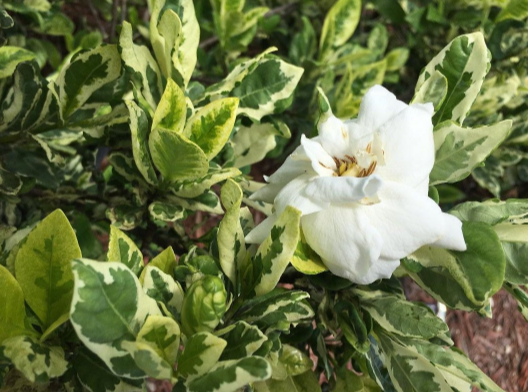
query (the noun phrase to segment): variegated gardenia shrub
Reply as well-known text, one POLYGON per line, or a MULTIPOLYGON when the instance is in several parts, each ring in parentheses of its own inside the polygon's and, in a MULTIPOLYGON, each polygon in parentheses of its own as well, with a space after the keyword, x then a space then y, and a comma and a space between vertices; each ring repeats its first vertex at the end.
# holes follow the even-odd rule
MULTIPOLYGON (((524 139, 524 72, 511 64, 514 56, 525 62, 523 40, 526 3, 518 0, 487 2, 488 19, 480 19, 483 29, 444 21, 462 2, 432 2, 426 7, 414 2, 342 0, 311 1, 155 0, 130 2, 129 18, 102 44, 103 32, 73 31, 57 4, 44 0, 5 1, 0 7, 0 26, 7 45, 0 46, 0 383, 1 391, 63 391, 88 392, 162 390, 206 392, 331 391, 437 392, 503 391, 454 345, 447 324, 423 304, 406 300, 399 277, 407 276, 446 307, 492 316, 492 296, 503 287, 515 298, 528 321, 528 201, 523 199, 472 201, 445 208, 446 194, 468 177, 483 183, 495 160, 515 169, 524 139), (431 46, 403 42, 385 20, 415 28, 431 46), (35 34, 64 36, 68 53, 63 56, 44 39, 21 37, 28 29, 35 34), (416 48, 428 60, 418 76, 401 69, 416 48), (447 33, 429 40, 430 21, 460 32, 448 43, 447 33), (268 164, 257 165, 267 156, 275 156, 283 165, 275 175, 268 164), (209 229, 194 233, 200 217, 212 217, 209 229), (266 176, 267 185, 252 178, 251 165, 266 176), (146 23, 137 14, 142 5, 150 17, 146 23), (410 89, 410 97, 399 102, 390 91, 403 95, 410 89), (275 39, 285 33, 291 40, 275 39)), ((109 0, 91 4, 104 17, 114 14, 109 0)), ((474 11, 482 9, 482 2, 463 2, 474 11)))

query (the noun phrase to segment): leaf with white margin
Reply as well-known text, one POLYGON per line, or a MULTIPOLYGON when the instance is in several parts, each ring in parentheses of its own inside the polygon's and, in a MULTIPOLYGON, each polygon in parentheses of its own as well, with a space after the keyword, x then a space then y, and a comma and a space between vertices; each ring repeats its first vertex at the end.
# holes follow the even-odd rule
POLYGON ((402 299, 395 295, 391 295, 381 291, 371 291, 356 289, 353 290, 360 298, 361 307, 368 312, 373 319, 384 329, 389 332, 399 335, 418 338, 429 339, 443 334, 449 331, 448 326, 429 309, 425 306, 402 299))
POLYGON ((452 41, 434 58, 428 64, 422 71, 417 83, 416 92, 420 89, 427 79, 437 71, 441 72, 447 79, 448 89, 446 97, 442 105, 433 118, 433 123, 436 124, 449 120, 462 124, 479 93, 486 75, 490 69, 491 56, 481 32, 477 32, 472 34, 462 35, 452 41))
POLYGON ((416 91, 411 103, 422 103, 420 104, 432 103, 436 112, 440 109, 447 95, 448 89, 448 82, 446 77, 439 71, 434 71, 434 73, 428 78, 420 86, 416 85, 416 91))
POLYGON ((222 354, 221 360, 226 360, 237 359, 249 356, 256 352, 262 345, 262 344, 268 340, 267 336, 256 327, 249 324, 243 321, 239 321, 234 324, 216 333, 220 337, 227 341, 227 345, 222 354))
POLYGON ((143 291, 150 297, 164 304, 173 315, 177 315, 181 312, 184 294, 183 290, 180 284, 172 278, 169 274, 165 273, 155 266, 147 265, 143 283, 143 291))
POLYGON ((132 158, 120 152, 114 152, 108 156, 108 161, 114 170, 113 175, 116 173, 120 176, 122 176, 126 181, 131 182, 143 184, 143 178, 136 165, 132 158))
POLYGON ((426 358, 412 350, 399 344, 384 334, 379 334, 379 343, 383 353, 381 357, 387 368, 391 379, 398 392, 421 392, 425 391, 438 392, 453 392, 440 371, 426 358))
POLYGON ((212 102, 201 108, 188 120, 184 130, 184 135, 199 146, 204 152, 208 160, 213 159, 222 149, 229 138, 236 120, 237 109, 240 101, 236 98, 224 98, 212 102))
POLYGON ((192 335, 186 343, 184 350, 178 361, 178 375, 184 378, 192 379, 209 371, 218 361, 227 344, 225 340, 207 332, 202 332, 192 335))
POLYGON ((510 283, 520 285, 528 285, 528 226, 524 225, 516 225, 505 223, 497 225, 493 227, 500 240, 505 254, 506 262, 505 280, 510 283))
MULTIPOLYGON (((155 257, 147 263, 147 267, 155 267, 167 274, 171 275, 175 266, 177 265, 177 260, 173 248, 169 246, 155 257)), ((142 272, 139 279, 140 283, 143 284, 144 279, 147 269, 145 268, 142 272)))
POLYGON ((460 181, 470 175, 472 171, 490 155, 509 135, 512 125, 511 119, 493 125, 476 128, 464 128, 451 121, 444 122, 436 127, 433 135, 435 143, 436 152, 435 163, 430 175, 430 185, 436 185, 444 183, 452 183, 460 181))
POLYGON ((16 68, 18 64, 27 61, 29 61, 35 58, 35 54, 28 50, 19 47, 13 46, 2 46, 0 49, 0 79, 6 78, 10 76, 14 73, 16 68))
POLYGON ((159 128, 167 129, 178 133, 182 133, 186 120, 187 109, 185 96, 182 90, 172 79, 168 79, 166 87, 164 92, 154 114, 152 125, 152 129, 160 127, 159 128))
POLYGON ((509 0, 506 5, 502 9, 495 19, 495 24, 509 19, 513 19, 521 21, 528 16, 528 3, 524 0, 509 0))
POLYGON ((428 360, 441 372, 447 382, 454 387, 457 385, 472 385, 483 392, 504 392, 500 387, 483 372, 461 351, 456 348, 450 347, 450 348, 420 340, 408 339, 403 339, 402 342, 406 348, 414 351, 428 360))
POLYGON ((0 362, 5 358, 14 365, 16 369, 22 373, 29 381, 42 383, 62 375, 67 371, 68 363, 65 358, 64 350, 58 346, 49 347, 40 343, 36 340, 27 336, 18 336, 4 340, 0 346, 0 362))
MULTIPOLYGON (((141 329, 138 334, 135 346, 133 349, 133 356, 136 363, 145 373, 151 377, 158 379, 171 379, 173 375, 173 369, 178 353, 180 342, 180 329, 176 321, 172 318, 155 315, 150 315, 141 329)), ((124 343, 124 348, 128 345, 124 343)))
POLYGON ((151 133, 149 140, 149 148, 155 167, 162 173, 164 181, 173 182, 186 180, 204 176, 208 170, 208 158, 199 146, 182 135, 170 130, 160 128, 156 128, 151 133))
POLYGON ((243 195, 242 190, 238 184, 232 180, 227 180, 221 190, 221 197, 222 203, 226 211, 222 221, 220 222, 217 236, 219 259, 220 264, 224 273, 233 284, 235 288, 236 293, 239 289, 239 269, 243 262, 246 256, 246 249, 243 230, 240 221, 240 207, 243 195))
POLYGON ((239 127, 232 139, 234 146, 234 161, 233 166, 240 168, 246 166, 259 162, 265 158, 266 154, 276 147, 276 137, 289 139, 291 135, 289 128, 285 123, 280 122, 276 124, 269 123, 253 124, 249 127, 243 126, 239 127))
POLYGON ((155 0, 151 1, 152 7, 149 28, 150 41, 153 48, 156 59, 165 78, 169 80, 175 76, 172 73, 172 56, 174 51, 178 50, 180 37, 182 33, 182 24, 178 15, 172 9, 167 9, 161 14, 166 0, 155 0))
POLYGON ((505 256, 499 239, 492 226, 478 222, 464 222, 462 228, 467 248, 466 252, 458 252, 427 246, 422 248, 406 258, 420 265, 411 266, 410 274, 420 286, 436 299, 453 308, 472 309, 485 307, 491 297, 502 287, 506 266, 505 256), (463 291, 463 295, 453 295, 460 287, 463 291), (446 278, 448 283, 454 281, 458 284, 446 286, 446 278), (428 271, 440 273, 440 275, 431 276, 428 271))
POLYGON ((62 118, 66 119, 86 102, 93 93, 105 85, 119 78, 121 71, 121 59, 116 45, 104 45, 86 52, 81 52, 73 56, 70 63, 65 66, 61 71, 56 81, 62 118))
POLYGON ((292 257, 291 262, 293 267, 300 272, 307 275, 316 275, 320 273, 324 272, 328 270, 322 261, 320 257, 308 244, 305 239, 301 228, 300 233, 300 237, 295 251, 292 257))
POLYGON ((29 332, 26 326, 27 320, 24 303, 24 294, 19 284, 14 277, 4 266, 0 265, 0 294, 0 320, 2 320, 0 324, 0 345, 5 340, 9 338, 21 335, 25 335, 29 332))
POLYGON ((145 372, 136 365, 129 350, 123 348, 123 343, 135 342, 138 334, 145 321, 149 315, 161 315, 156 302, 145 294, 136 276, 124 264, 100 262, 83 259, 77 259, 72 262, 75 279, 75 285, 70 317, 73 326, 78 336, 84 345, 93 352, 97 354, 116 375, 134 379, 145 377, 145 372))
POLYGON ((241 175, 241 171, 234 167, 227 168, 215 169, 210 167, 208 173, 203 177, 180 182, 175 183, 172 189, 172 193, 178 197, 189 198, 198 197, 214 185, 222 181, 241 175))
POLYGON ((266 239, 259 247, 253 261, 257 274, 255 275, 256 279, 254 290, 255 295, 259 296, 270 292, 277 284, 290 261, 296 249, 300 235, 300 224, 301 212, 289 205, 281 214, 272 229, 270 234, 266 239))
POLYGON ((195 211, 202 211, 209 212, 215 214, 222 214, 223 212, 220 201, 217 195, 214 191, 208 189, 205 192, 198 196, 193 198, 182 198, 175 196, 167 196, 166 199, 170 202, 179 205, 188 210, 195 211))
POLYGON ((133 101, 124 101, 129 111, 129 123, 131 132, 132 150, 135 163, 139 171, 147 182, 152 185, 156 185, 158 181, 150 155, 148 147, 148 136, 150 132, 148 117, 144 111, 133 101))
POLYGON ((112 225, 110 228, 110 236, 107 255, 107 260, 113 262, 119 262, 125 265, 133 272, 137 275, 140 273, 144 265, 142 253, 133 241, 124 233, 116 227, 112 225))
POLYGON ((321 33, 319 48, 319 60, 324 61, 332 52, 332 51, 346 43, 353 34, 359 22, 361 11, 361 0, 338 0, 328 12, 325 18, 321 33))
POLYGON ((214 366, 207 373, 187 381, 186 385, 188 392, 221 392, 234 391, 253 382, 266 380, 270 378, 272 373, 270 364, 264 358, 258 357, 247 357, 239 360, 224 361, 219 362, 214 366))
POLYGON ((153 220, 158 220, 164 222, 174 222, 183 219, 185 216, 185 212, 182 207, 171 203, 162 202, 158 201, 155 201, 149 205, 149 212, 153 220))
POLYGON ((133 34, 132 27, 129 23, 125 21, 122 26, 119 41, 121 56, 125 66, 132 76, 136 88, 141 94, 149 105, 151 110, 154 111, 161 97, 161 91, 163 91, 161 74, 157 64, 149 50, 146 46, 135 45, 133 42, 133 34))
POLYGON ((112 392, 131 392, 141 390, 143 382, 143 380, 134 380, 121 378, 112 373, 104 363, 93 353, 85 348, 81 348, 76 354, 72 361, 72 365, 78 379, 85 389, 91 392, 97 392, 101 391, 112 392), (93 377, 95 373, 98 377, 93 377))
POLYGON ((515 299, 517 301, 518 309, 526 320, 528 321, 528 295, 522 287, 514 285, 506 284, 505 283, 504 287, 515 299))
POLYGON ((58 320, 68 314, 73 293, 73 275, 70 263, 72 259, 81 257, 81 251, 74 231, 64 213, 60 210, 56 210, 38 224, 30 233, 18 251, 15 262, 15 270, 17 279, 24 293, 25 300, 42 323, 45 330, 52 326, 58 320))

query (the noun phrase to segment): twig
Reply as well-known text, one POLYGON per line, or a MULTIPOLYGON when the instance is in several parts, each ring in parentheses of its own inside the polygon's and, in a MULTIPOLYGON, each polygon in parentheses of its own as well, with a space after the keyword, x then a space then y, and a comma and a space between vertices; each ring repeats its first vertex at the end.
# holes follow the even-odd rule
POLYGON ((113 0, 112 11, 112 20, 110 34, 110 38, 113 40, 116 34, 117 22, 117 18, 118 4, 119 0, 113 0))
POLYGON ((214 44, 219 41, 219 39, 216 35, 205 40, 201 43, 200 43, 199 47, 203 49, 204 48, 206 48, 214 44))
POLYGON ((91 11, 104 39, 106 39, 108 36, 107 32, 99 17, 98 13, 91 1, 88 1, 88 4, 91 11))
POLYGON ((270 10, 265 14, 264 13, 264 17, 269 17, 274 15, 287 13, 289 11, 297 6, 298 2, 294 1, 295 2, 290 3, 274 8, 270 10))

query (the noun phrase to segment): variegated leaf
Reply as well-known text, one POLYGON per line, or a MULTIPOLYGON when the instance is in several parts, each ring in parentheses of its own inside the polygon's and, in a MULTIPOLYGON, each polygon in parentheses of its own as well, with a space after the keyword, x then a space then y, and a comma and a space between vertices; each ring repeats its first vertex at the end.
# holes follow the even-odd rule
POLYGON ((289 129, 285 123, 280 122, 276 124, 270 123, 253 124, 249 127, 241 126, 233 137, 232 141, 234 145, 234 161, 233 165, 238 168, 251 165, 255 163, 259 162, 265 158, 266 154, 276 147, 276 137, 280 137, 288 139, 292 136, 289 129))
POLYGON ((64 350, 58 346, 49 347, 28 336, 16 336, 3 341, 0 345, 0 362, 5 358, 14 365, 16 369, 22 373, 28 380, 34 383, 37 382, 43 383, 48 381, 53 378, 59 377, 65 373, 68 367, 68 363, 65 358, 64 350))
MULTIPOLYGON (((168 79, 166 87, 156 110, 154 114, 152 126, 153 129, 158 127, 170 130, 178 133, 182 133, 186 120, 187 107, 184 93, 181 89, 172 79, 168 79)), ((187 137, 190 135, 184 133, 187 137)))
MULTIPOLYGON (((173 248, 169 246, 155 257, 148 262, 147 266, 157 268, 166 274, 172 275, 174 268, 177 264, 177 260, 173 248)), ((140 283, 143 284, 145 275, 147 271, 146 267, 142 272, 139 279, 140 283)))
POLYGON ((133 159, 120 152, 115 152, 110 154, 108 158, 108 162, 112 165, 113 170, 120 176, 128 182, 136 182, 142 183, 143 179, 133 159))
POLYGON ((227 141, 232 131, 236 118, 237 109, 240 101, 236 98, 225 98, 212 102, 200 109, 188 120, 183 134, 187 137, 202 149, 209 160, 213 159, 222 149, 227 141))
POLYGON ((222 214, 223 212, 221 204, 219 199, 215 192, 211 190, 207 190, 198 196, 193 198, 182 198, 175 196, 166 196, 167 200, 175 204, 179 205, 188 210, 195 211, 202 211, 209 212, 215 214, 222 214))
POLYGON ((121 71, 121 62, 119 53, 116 45, 105 45, 86 52, 82 52, 73 56, 70 63, 63 68, 56 81, 62 118, 66 119, 86 102, 93 93, 105 85, 119 78, 121 71))
POLYGON ((188 392, 221 392, 234 391, 256 381, 266 380, 271 377, 271 366, 266 360, 260 357, 248 357, 243 359, 219 362, 205 374, 189 380, 186 384, 188 392))
POLYGON ((206 373, 217 363, 221 355, 227 344, 225 340, 207 332, 201 332, 191 336, 185 345, 184 350, 178 362, 178 375, 184 378, 191 379, 206 373))
POLYGON ((133 379, 145 377, 145 372, 134 363, 130 348, 124 348, 123 343, 135 343, 138 333, 149 315, 161 315, 156 302, 144 293, 136 276, 123 263, 109 263, 93 261, 85 259, 75 259, 73 263, 73 270, 75 277, 74 297, 72 302, 70 319, 78 336, 85 346, 99 356, 116 375, 133 379))
POLYGON ((521 21, 528 16, 528 3, 524 0, 509 0, 505 6, 500 12, 497 16, 495 20, 496 23, 509 19, 513 19, 521 21))
POLYGON ((110 236, 107 255, 107 260, 111 262, 119 262, 125 265, 133 272, 137 275, 140 273, 144 265, 142 253, 133 241, 124 233, 115 226, 110 226, 110 236))
POLYGON ((161 128, 156 128, 151 133, 149 140, 149 147, 153 162, 156 167, 161 173, 165 181, 171 182, 180 181, 202 177, 207 173, 208 167, 208 160, 206 155, 199 146, 182 135, 175 132, 161 128))
POLYGON ((253 262, 257 274, 253 274, 256 278, 254 290, 255 295, 259 296, 268 293, 275 287, 295 252, 300 235, 300 222, 301 212, 292 207, 288 206, 282 213, 273 227, 269 236, 259 247, 253 262))
POLYGON ((449 43, 423 70, 417 82, 416 91, 420 90, 421 86, 437 71, 441 72, 447 79, 448 89, 445 100, 433 118, 433 123, 437 124, 447 120, 453 121, 459 124, 463 123, 473 103, 477 97, 490 66, 491 56, 481 32, 459 36, 449 43))
POLYGON ((324 60, 338 47, 346 43, 353 34, 358 24, 361 13, 361 0, 337 0, 329 11, 325 18, 321 34, 319 49, 319 59, 324 60))
POLYGON ((238 321, 238 322, 222 331, 218 331, 217 335, 227 341, 227 345, 222 354, 220 360, 229 360, 243 358, 251 355, 257 351, 262 345, 262 344, 268 340, 267 336, 256 327, 250 325, 243 321, 238 321))
POLYGON ((436 151, 435 163, 433 169, 430 174, 430 185, 458 182, 470 175, 473 169, 482 162, 506 139, 510 132, 512 124, 511 120, 507 120, 490 126, 477 128, 464 128, 451 121, 445 122, 439 125, 435 129, 434 136, 436 151))
POLYGON ((0 324, 0 346, 4 340, 12 337, 29 334, 29 328, 27 327, 24 301, 24 295, 22 290, 15 278, 4 266, 0 265, 0 287, 3 287, 0 291, 0 318, 2 321, 0 324))
POLYGON ((226 212, 219 226, 217 237, 219 258, 220 264, 224 273, 233 284, 237 293, 239 289, 239 270, 246 256, 246 250, 243 230, 240 221, 240 207, 243 195, 241 188, 235 181, 228 180, 221 189, 221 199, 226 212))
POLYGON ((186 215, 184 209, 180 206, 176 204, 165 202, 155 201, 149 205, 149 212, 152 219, 164 222, 174 222, 183 219, 186 215))
MULTIPOLYGON (((317 376, 314 372, 310 371, 296 376, 288 376, 282 380, 272 378, 264 382, 260 382, 253 384, 254 391, 257 392, 321 392, 321 387, 317 376)), ((379 392, 374 390, 363 391, 354 389, 350 389, 351 384, 347 384, 346 389, 342 390, 336 389, 332 389, 332 392, 379 392)))
POLYGON ((301 229, 298 243, 293 256, 292 257, 291 262, 294 268, 300 272, 307 275, 315 275, 327 271, 327 269, 320 257, 307 243, 301 229))
POLYGON ((45 330, 51 327, 58 320, 67 321, 63 317, 68 314, 73 293, 73 276, 70 263, 72 259, 81 257, 81 252, 74 232, 67 218, 61 210, 56 210, 39 223, 28 236, 18 251, 15 262, 16 277, 24 293, 25 300, 41 322, 45 330))
POLYGON ((0 49, 0 79, 6 78, 12 75, 16 69, 17 65, 23 62, 32 60, 35 58, 35 54, 28 50, 19 47, 13 46, 2 46, 0 49))
POLYGON ((179 182, 175 183, 172 189, 172 191, 176 196, 186 198, 192 198, 200 196, 214 185, 227 179, 239 176, 241 173, 238 169, 234 168, 216 169, 210 167, 208 173, 204 176, 200 178, 179 182))
POLYGON ((146 269, 146 272, 143 283, 143 289, 146 294, 157 301, 163 303, 170 312, 174 315, 181 313, 184 294, 183 290, 180 284, 172 278, 172 276, 162 271, 157 267, 148 265, 146 269))
POLYGON ((156 185, 158 180, 153 166, 148 147, 148 136, 150 132, 148 118, 145 112, 133 101, 125 101, 129 112, 129 121, 131 133, 133 157, 137 168, 147 182, 152 185, 156 185))
POLYGON ((447 95, 448 89, 448 82, 446 77, 441 72, 437 70, 422 84, 416 88, 415 95, 413 98, 412 103, 432 103, 436 112, 440 109, 447 95))
POLYGON ((21 178, 17 175, 0 167, 0 193, 13 196, 17 194, 21 189, 23 185, 21 178))
POLYGON ((161 97, 161 93, 163 90, 161 73, 157 64, 146 46, 141 46, 133 44, 133 36, 132 27, 129 23, 125 21, 122 26, 121 33, 119 39, 119 45, 122 59, 125 66, 131 74, 135 84, 136 89, 146 101, 149 105, 152 112, 153 113, 161 97))
POLYGON ((173 53, 178 50, 180 38, 182 33, 182 24, 178 15, 173 10, 169 9, 162 11, 165 4, 165 0, 152 0, 151 16, 149 28, 150 40, 155 55, 161 71, 164 76, 168 80, 175 77, 172 71, 173 66, 172 61, 173 53))

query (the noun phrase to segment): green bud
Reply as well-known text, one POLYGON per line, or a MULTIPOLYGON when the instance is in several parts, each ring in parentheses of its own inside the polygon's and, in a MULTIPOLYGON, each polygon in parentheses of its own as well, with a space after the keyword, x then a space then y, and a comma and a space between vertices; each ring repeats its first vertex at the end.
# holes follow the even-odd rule
POLYGON ((216 276, 206 275, 201 279, 193 283, 186 293, 184 297, 181 315, 183 331, 188 337, 198 332, 211 332, 216 328, 226 311, 226 300, 227 294, 222 280, 216 276))

